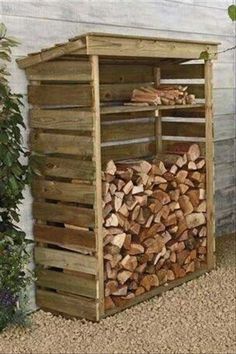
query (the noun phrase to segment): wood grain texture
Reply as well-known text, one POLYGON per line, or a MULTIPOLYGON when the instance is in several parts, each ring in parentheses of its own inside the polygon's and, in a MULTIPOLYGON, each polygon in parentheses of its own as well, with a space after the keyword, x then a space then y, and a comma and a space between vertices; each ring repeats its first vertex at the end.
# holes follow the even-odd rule
POLYGON ((92 256, 86 255, 65 251, 41 247, 36 247, 34 253, 36 264, 44 265, 44 266, 60 268, 75 271, 91 274, 96 274, 96 258, 92 256))
POLYGON ((52 157, 46 156, 38 159, 40 165, 40 169, 43 175, 46 176, 54 177, 71 178, 84 180, 93 181, 94 179, 94 171, 95 173, 94 163, 91 161, 83 161, 75 159, 64 158, 60 157, 52 157))
POLYGON ((81 203, 88 204, 94 204, 94 197, 95 189, 93 185, 86 184, 80 183, 81 184, 73 183, 66 183, 55 181, 51 181, 43 180, 35 178, 32 184, 32 193, 35 198, 48 199, 61 201, 81 203))
POLYGON ((81 109, 56 109, 52 110, 46 109, 31 109, 29 115, 29 123, 31 128, 35 128, 63 130, 82 131, 92 131, 92 113, 88 111, 81 111, 81 109))
POLYGON ((28 86, 28 102, 33 105, 44 106, 71 106, 75 105, 80 106, 89 106, 91 103, 91 89, 89 85, 85 84, 74 84, 76 85, 68 84, 61 85, 57 84, 53 85, 28 86))
POLYGON ((71 135, 64 134, 42 133, 37 131, 33 131, 31 135, 30 144, 32 149, 36 152, 41 152, 46 154, 51 153, 56 153, 73 155, 82 156, 92 156, 93 150, 92 137, 71 135))
POLYGON ((34 218, 45 221, 49 221, 74 225, 82 227, 91 227, 91 228, 95 226, 94 214, 94 210, 90 209, 71 206, 61 204, 57 204, 40 202, 34 202, 33 207, 33 214, 34 218))
POLYGON ((140 123, 138 126, 137 122, 132 122, 131 120, 131 122, 116 124, 102 125, 102 142, 114 141, 125 140, 135 139, 147 137, 154 137, 154 122, 140 123))
POLYGON ((207 45, 206 44, 188 43, 180 42, 173 40, 172 42, 168 42, 164 40, 146 39, 140 39, 120 37, 114 37, 94 35, 89 35, 87 42, 87 54, 127 56, 149 57, 153 57, 164 58, 162 57, 173 58, 198 59, 201 52, 207 50, 212 53, 216 53, 216 46, 211 44, 207 45))
POLYGON ((82 229, 78 230, 61 227, 52 226, 39 224, 34 224, 34 234, 36 241, 46 244, 54 245, 70 250, 79 251, 77 250, 95 251, 95 237, 94 232, 82 229))
POLYGON ((96 285, 95 276, 94 278, 87 276, 69 274, 45 269, 40 269, 36 272, 37 280, 37 285, 41 287, 53 289, 70 293, 72 294, 84 296, 90 298, 96 298, 96 285))
POLYGON ((38 306, 48 311, 49 310, 55 311, 55 312, 69 315, 73 317, 87 318, 94 321, 96 320, 96 304, 95 300, 86 298, 81 296, 70 296, 59 294, 52 292, 44 290, 37 289, 36 294, 36 301, 38 306))
POLYGON ((26 69, 26 73, 28 80, 54 81, 62 81, 85 82, 91 80, 91 67, 88 61, 84 60, 84 61, 69 60, 71 61, 62 60, 64 61, 52 61, 43 63, 30 67, 26 69))

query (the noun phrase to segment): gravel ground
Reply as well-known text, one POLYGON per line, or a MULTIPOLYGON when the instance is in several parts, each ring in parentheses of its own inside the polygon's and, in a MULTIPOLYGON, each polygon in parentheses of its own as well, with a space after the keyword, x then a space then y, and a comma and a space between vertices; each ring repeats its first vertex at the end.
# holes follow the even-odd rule
POLYGON ((99 323, 93 323, 82 320, 66 320, 41 311, 34 313, 31 317, 32 324, 30 328, 9 328, 0 335, 0 353, 104 353, 179 353, 236 354, 236 326, 235 287, 236 281, 235 236, 231 236, 217 239, 217 246, 218 266, 216 270, 166 293, 162 296, 152 299, 104 320, 99 323))

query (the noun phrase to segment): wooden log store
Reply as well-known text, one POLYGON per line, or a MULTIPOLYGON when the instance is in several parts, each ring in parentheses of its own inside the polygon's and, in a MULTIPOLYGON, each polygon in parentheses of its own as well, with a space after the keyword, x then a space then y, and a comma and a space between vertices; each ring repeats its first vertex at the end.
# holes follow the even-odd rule
POLYGON ((25 70, 29 82, 28 91, 30 135, 31 152, 37 153, 41 174, 35 177, 32 185, 35 247, 35 258, 37 277, 37 303, 39 307, 57 313, 98 321, 102 318, 181 284, 214 268, 214 208, 212 60, 199 60, 201 51, 208 51, 216 60, 217 43, 207 42, 94 33, 78 37, 18 60, 19 67, 25 70))

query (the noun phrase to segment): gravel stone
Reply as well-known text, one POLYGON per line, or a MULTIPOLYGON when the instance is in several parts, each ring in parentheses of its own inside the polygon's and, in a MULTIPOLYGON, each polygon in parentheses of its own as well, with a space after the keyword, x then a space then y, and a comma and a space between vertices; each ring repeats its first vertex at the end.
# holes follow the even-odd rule
POLYGON ((48 354, 57 353, 110 353, 116 354, 125 353, 147 353, 206 354, 231 354, 236 353, 236 308, 235 304, 236 294, 235 283, 236 285, 235 235, 217 238, 217 269, 199 278, 167 292, 161 296, 151 299, 111 317, 104 319, 99 323, 93 323, 85 320, 67 319, 44 312, 40 310, 31 315, 31 328, 10 327, 0 334, 0 354, 15 353, 20 354, 43 353, 48 354))

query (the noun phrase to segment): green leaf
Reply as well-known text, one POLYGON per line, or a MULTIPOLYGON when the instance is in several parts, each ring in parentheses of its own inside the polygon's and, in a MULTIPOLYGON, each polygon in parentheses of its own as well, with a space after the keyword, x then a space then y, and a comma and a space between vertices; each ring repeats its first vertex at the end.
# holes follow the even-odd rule
POLYGON ((232 21, 236 21, 236 5, 232 5, 228 7, 228 14, 232 21))
POLYGON ((0 37, 3 38, 5 37, 7 30, 6 26, 2 23, 0 23, 0 37))
POLYGON ((210 55, 208 51, 202 51, 200 54, 199 59, 208 60, 210 57, 210 55))

